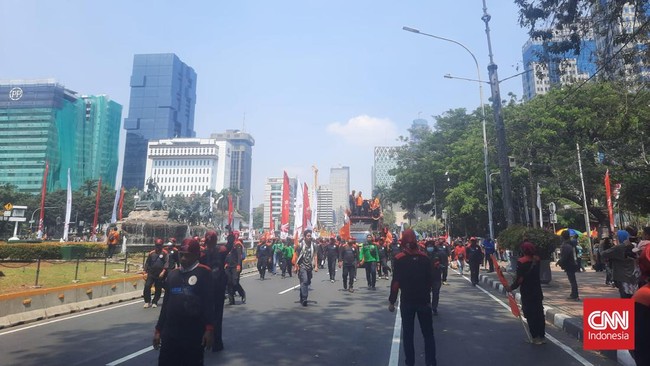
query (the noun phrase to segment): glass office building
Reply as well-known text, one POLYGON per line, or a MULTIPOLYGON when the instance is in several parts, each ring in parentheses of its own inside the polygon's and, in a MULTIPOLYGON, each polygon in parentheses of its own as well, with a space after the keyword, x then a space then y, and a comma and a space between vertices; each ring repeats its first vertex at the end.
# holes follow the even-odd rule
POLYGON ((174 54, 140 54, 134 56, 133 69, 130 82, 131 90, 128 116, 124 122, 124 127, 127 132, 122 180, 122 185, 127 188, 144 188, 148 141, 181 137, 195 137, 194 126, 194 114, 196 98, 196 72, 184 63, 174 54))
POLYGON ((45 162, 49 163, 47 190, 65 189, 67 182, 67 169, 71 171, 71 184, 73 189, 79 188, 86 179, 101 179, 111 185, 114 184, 118 160, 118 141, 122 107, 105 96, 81 96, 59 84, 54 79, 26 81, 20 80, 0 82, 0 184, 10 184, 16 186, 22 192, 39 193, 41 189, 45 162))

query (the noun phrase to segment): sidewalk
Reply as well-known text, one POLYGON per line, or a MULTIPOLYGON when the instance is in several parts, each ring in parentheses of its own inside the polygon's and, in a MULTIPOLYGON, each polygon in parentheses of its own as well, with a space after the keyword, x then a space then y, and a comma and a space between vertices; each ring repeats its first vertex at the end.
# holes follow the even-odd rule
MULTIPOLYGON (((549 284, 542 284, 544 310, 547 322, 564 331, 579 340, 583 340, 583 302, 566 299, 570 293, 570 286, 566 273, 551 262, 552 279, 549 284)), ((580 299, 591 298, 619 298, 619 291, 610 285, 605 285, 605 272, 597 272, 588 267, 585 272, 576 273, 580 299)), ((505 291, 495 272, 489 273, 481 267, 479 282, 486 284, 504 295, 505 291)), ((620 365, 634 365, 634 361, 629 358, 632 363, 628 363, 629 352, 625 351, 599 351, 608 358, 618 361, 620 365)), ((515 273, 504 272, 504 276, 511 283, 515 273)), ((520 294, 515 290, 515 296, 520 304, 520 294)), ((502 268, 507 266, 507 262, 499 262, 502 268)))

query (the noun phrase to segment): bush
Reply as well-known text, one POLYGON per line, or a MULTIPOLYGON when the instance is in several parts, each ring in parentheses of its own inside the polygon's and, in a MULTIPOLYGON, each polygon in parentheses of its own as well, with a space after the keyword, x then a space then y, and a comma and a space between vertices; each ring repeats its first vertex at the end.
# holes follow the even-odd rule
POLYGON ((506 229, 499 234, 498 239, 499 246, 509 250, 514 253, 518 253, 520 249, 520 245, 524 240, 526 238, 537 247, 537 255, 544 260, 550 260, 553 252, 560 244, 560 237, 551 232, 537 228, 531 228, 515 225, 506 229))
POLYGON ((40 259, 61 259, 61 247, 67 245, 85 246, 86 258, 98 258, 103 257, 106 250, 106 244, 93 242, 66 242, 62 243, 50 242, 44 243, 20 243, 10 244, 4 243, 0 244, 0 259, 7 260, 17 260, 26 261, 40 259))

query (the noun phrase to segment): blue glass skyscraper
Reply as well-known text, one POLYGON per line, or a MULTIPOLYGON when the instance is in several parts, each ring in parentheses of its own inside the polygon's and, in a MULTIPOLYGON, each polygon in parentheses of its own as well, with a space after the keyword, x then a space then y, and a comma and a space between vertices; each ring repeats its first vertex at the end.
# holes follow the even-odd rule
POLYGON ((164 139, 178 137, 195 137, 194 124, 194 114, 196 98, 196 82, 197 76, 194 70, 179 59, 175 54, 140 54, 134 56, 133 69, 130 83, 131 91, 128 117, 124 120, 124 127, 127 132, 122 180, 122 185, 126 188, 143 188, 145 181, 145 172, 147 156, 147 144, 149 140, 164 139))

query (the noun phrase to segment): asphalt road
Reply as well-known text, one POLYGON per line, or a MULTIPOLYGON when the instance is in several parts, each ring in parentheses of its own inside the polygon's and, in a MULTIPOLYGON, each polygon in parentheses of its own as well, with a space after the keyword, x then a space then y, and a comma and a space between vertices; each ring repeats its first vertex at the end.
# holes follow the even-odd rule
MULTIPOLYGON (((353 294, 341 291, 341 280, 330 284, 326 270, 320 270, 313 279, 309 307, 302 307, 298 302, 297 277, 282 279, 278 276, 267 276, 267 280, 261 282, 256 274, 247 275, 241 281, 247 293, 247 304, 227 306, 224 315, 224 352, 206 354, 206 365, 404 365, 403 351, 400 347, 397 313, 387 312, 389 280, 378 280, 376 291, 366 290, 364 270, 358 271, 357 291, 353 294)), ((434 320, 438 365, 496 364, 501 365, 613 365, 617 364, 596 353, 583 351, 580 343, 547 324, 549 343, 539 346, 527 344, 522 326, 497 299, 504 300, 502 296, 477 287, 470 286, 466 278, 450 273, 448 286, 443 286, 438 316, 434 320)), ((124 365, 156 365, 158 353, 149 347, 159 309, 143 309, 141 301, 133 301, 0 331, 0 365, 124 365)), ((416 326, 416 364, 424 365, 423 342, 416 326)))

